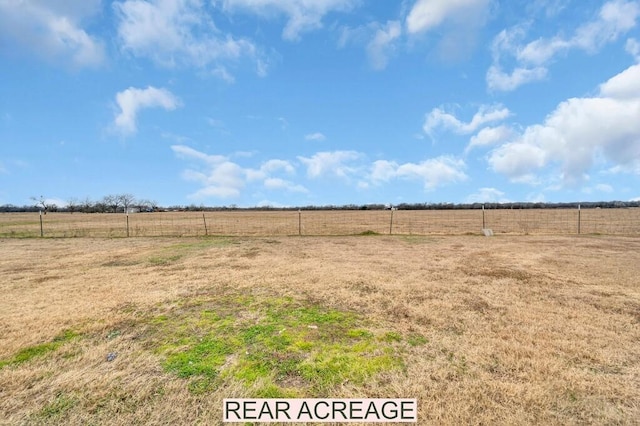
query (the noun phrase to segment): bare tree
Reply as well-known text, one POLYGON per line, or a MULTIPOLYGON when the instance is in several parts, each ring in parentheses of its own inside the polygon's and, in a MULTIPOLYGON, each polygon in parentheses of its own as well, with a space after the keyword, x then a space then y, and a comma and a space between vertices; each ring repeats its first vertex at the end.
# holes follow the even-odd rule
POLYGON ((121 202, 119 196, 115 195, 106 195, 105 197, 104 195, 102 202, 114 213, 116 213, 118 209, 121 205, 121 202))
POLYGON ((35 202, 35 207, 38 208, 46 214, 49 209, 50 209, 51 205, 47 204, 46 199, 41 195, 39 198, 35 197, 30 197, 31 200, 35 202))
POLYGON ((71 213, 73 213, 78 210, 80 206, 78 200, 74 197, 72 197, 67 200, 67 210, 71 213))
POLYGON ((157 209, 157 204, 155 201, 146 199, 139 199, 133 204, 142 212, 151 212, 157 209))
POLYGON ((131 194, 127 193, 125 194, 121 194, 116 196, 119 202, 123 207, 124 208, 124 212, 127 213, 130 207, 134 204, 136 200, 134 196, 131 194))
POLYGON ((84 213, 90 213, 94 208, 94 204, 88 196, 84 198, 80 204, 81 204, 81 208, 84 213))

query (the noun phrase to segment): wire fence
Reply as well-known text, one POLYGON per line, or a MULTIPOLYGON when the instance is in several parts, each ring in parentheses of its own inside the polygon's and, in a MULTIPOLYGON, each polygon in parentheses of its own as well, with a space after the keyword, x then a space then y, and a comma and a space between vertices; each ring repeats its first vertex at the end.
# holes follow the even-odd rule
POLYGON ((168 236, 279 236, 302 235, 308 236, 377 234, 394 235, 447 235, 482 234, 484 229, 491 229, 494 234, 575 234, 640 235, 640 208, 579 209, 501 209, 447 210, 349 210, 255 211, 171 212, 137 213, 133 214, 35 213, 0 213, 0 238, 31 237, 135 237, 168 236))

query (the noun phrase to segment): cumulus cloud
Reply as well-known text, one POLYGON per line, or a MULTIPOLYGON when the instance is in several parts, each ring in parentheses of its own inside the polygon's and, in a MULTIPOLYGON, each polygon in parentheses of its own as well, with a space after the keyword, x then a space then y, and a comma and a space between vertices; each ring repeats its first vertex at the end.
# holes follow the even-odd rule
POLYGON ((515 181, 531 181, 533 176, 542 169, 551 165, 559 165, 559 174, 565 186, 583 182, 596 161, 603 161, 613 164, 618 171, 640 174, 640 91, 640 64, 630 67, 601 85, 597 97, 571 98, 559 104, 543 123, 529 126, 517 138, 494 149, 489 157, 489 164, 494 171, 507 176, 515 181))
POLYGON ((495 188, 486 187, 480 188, 477 192, 467 197, 467 202, 472 203, 506 203, 511 201, 507 198, 505 198, 505 193, 495 188))
POLYGON ((137 130, 137 117, 139 110, 147 108, 162 108, 166 110, 173 110, 179 107, 181 103, 178 98, 166 89, 149 86, 145 89, 131 87, 116 94, 116 102, 120 110, 116 116, 114 122, 115 128, 124 135, 134 134, 137 130))
POLYGON ((492 90, 503 91, 512 91, 524 84, 544 79, 548 75, 548 70, 543 67, 528 68, 518 67, 514 69, 511 73, 507 73, 498 65, 492 65, 487 72, 486 79, 488 87, 492 90))
POLYGON ((303 194, 311 193, 304 184, 304 180, 315 181, 332 177, 342 179, 344 184, 363 190, 398 181, 412 181, 422 184, 426 191, 432 191, 439 187, 464 181, 469 177, 465 174, 466 165, 463 160, 449 156, 442 156, 417 162, 400 163, 386 160, 378 160, 371 163, 364 154, 354 151, 341 151, 319 152, 309 157, 298 156, 296 163, 281 159, 273 159, 262 162, 259 167, 246 167, 224 155, 210 155, 184 145, 175 145, 170 148, 178 158, 189 162, 189 166, 182 174, 182 179, 199 184, 199 189, 189 196, 196 199, 211 198, 237 198, 246 192, 261 193, 267 190, 303 194), (297 177, 296 169, 301 166, 307 168, 304 176, 297 177))
POLYGON ((282 173, 292 176, 295 172, 295 168, 289 161, 277 159, 271 159, 264 162, 257 168, 244 167, 231 159, 229 156, 208 154, 184 145, 174 145, 170 147, 178 158, 191 161, 190 166, 182 174, 182 178, 188 181, 197 183, 201 187, 189 197, 197 199, 217 198, 226 199, 239 197, 249 184, 258 182, 264 189, 276 191, 284 191, 303 193, 307 192, 306 187, 275 175, 282 173))
POLYGON ((475 135, 470 138, 470 142, 465 151, 466 153, 475 147, 481 147, 493 145, 504 142, 514 136, 514 132, 509 126, 504 125, 493 127, 486 127, 482 129, 475 135))
POLYGON ((313 133, 305 135, 305 140, 312 141, 323 141, 327 138, 326 137, 323 133, 318 132, 314 132, 316 133, 313 133))
POLYGON ((113 7, 119 19, 118 34, 122 49, 136 56, 149 58, 164 67, 192 66, 208 69, 214 75, 231 82, 235 79, 226 66, 231 62, 246 58, 255 62, 256 72, 260 75, 265 75, 268 66, 266 59, 261 56, 258 49, 250 40, 243 38, 236 38, 217 29, 204 3, 199 0, 179 0, 175 1, 163 0, 126 0, 113 3, 113 7))
POLYGON ((299 40, 302 33, 318 29, 323 27, 323 20, 326 15, 333 12, 344 12, 350 10, 359 3, 359 0, 314 0, 310 1, 290 0, 221 0, 224 9, 229 12, 240 11, 256 14, 268 17, 274 15, 286 15, 287 21, 282 33, 282 37, 287 40, 294 41, 299 40))
POLYGON ((100 0, 71 0, 63 2, 54 2, 42 0, 0 0, 0 38, 7 38, 11 40, 42 57, 58 62, 71 64, 76 67, 94 67, 103 64, 106 58, 103 42, 96 37, 89 34, 82 26, 85 21, 99 12, 100 8, 100 0))
POLYGON ((307 167, 307 176, 311 178, 317 178, 329 176, 333 176, 342 178, 346 178, 356 173, 357 167, 353 162, 363 157, 360 153, 353 151, 334 151, 332 152, 319 152, 310 157, 297 156, 298 160, 307 167))
POLYGON ((501 31, 494 39, 492 46, 493 58, 493 63, 488 70, 486 77, 487 85, 490 90, 511 91, 524 84, 543 79, 548 75, 548 65, 555 57, 572 49, 576 49, 591 53, 595 53, 607 44, 615 41, 635 27, 637 19, 640 14, 640 3, 632 0, 611 0, 603 5, 594 19, 577 27, 571 36, 567 37, 561 33, 549 38, 542 37, 527 43, 523 43, 527 31, 522 25, 501 31), (505 72, 501 64, 505 56, 517 62, 512 72, 505 72))
POLYGON ((424 132, 430 135, 437 129, 441 128, 452 131, 458 134, 469 134, 475 132, 478 128, 487 123, 504 120, 510 116, 511 112, 506 108, 501 105, 498 104, 494 105, 482 105, 469 122, 462 122, 452 114, 445 111, 443 107, 435 108, 427 114, 423 128, 424 132))
POLYGON ((464 181, 469 177, 463 172, 466 166, 463 160, 454 158, 449 156, 441 156, 416 163, 411 162, 400 164, 394 161, 382 160, 375 161, 371 166, 370 179, 374 184, 380 184, 395 179, 417 180, 422 182, 426 191, 434 190, 436 187, 452 183, 464 181))
POLYGON ((437 27, 447 20, 462 21, 472 21, 474 17, 476 20, 489 5, 489 0, 418 0, 414 5, 407 16, 406 23, 407 29, 409 33, 418 33, 430 30, 437 27))
POLYGON ((303 186, 284 179, 278 178, 267 178, 264 182, 264 188, 271 190, 283 190, 291 192, 308 193, 308 190, 303 186))

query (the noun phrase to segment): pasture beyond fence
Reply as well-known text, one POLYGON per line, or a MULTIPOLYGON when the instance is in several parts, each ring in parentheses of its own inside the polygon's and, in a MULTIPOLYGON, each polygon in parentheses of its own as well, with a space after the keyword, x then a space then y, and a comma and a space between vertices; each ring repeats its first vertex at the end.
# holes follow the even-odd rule
POLYGON ((376 234, 393 235, 481 235, 483 229, 488 228, 495 234, 537 234, 556 235, 579 234, 624 235, 640 235, 640 208, 579 209, 499 209, 449 210, 310 210, 258 211, 254 210, 187 212, 157 212, 151 213, 119 214, 50 213, 46 215, 37 213, 0 213, 0 237, 140 237, 163 236, 308 236, 376 234))

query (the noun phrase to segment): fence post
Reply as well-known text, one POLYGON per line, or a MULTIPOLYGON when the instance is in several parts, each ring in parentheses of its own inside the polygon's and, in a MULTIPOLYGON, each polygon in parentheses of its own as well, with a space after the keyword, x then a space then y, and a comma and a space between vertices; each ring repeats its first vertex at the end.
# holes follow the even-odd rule
POLYGON ((581 234, 581 207, 579 203, 578 206, 578 234, 581 234))
POLYGON ((301 211, 299 208, 298 213, 298 233, 300 237, 302 235, 301 228, 301 211))
POLYGON ((394 208, 392 206, 390 210, 391 211, 390 220, 389 235, 392 235, 393 219, 394 208))
POLYGON ((482 208, 482 229, 486 229, 485 216, 485 206, 483 203, 482 208))
POLYGON ((208 232, 207 225, 205 217, 205 216, 204 212, 202 215, 204 224, 205 232, 205 236, 208 236, 208 232))
POLYGON ((40 227, 40 236, 43 237, 43 225, 42 212, 40 209, 39 213, 40 227))
POLYGON ((130 235, 129 230, 129 214, 127 211, 126 218, 126 229, 127 237, 131 236, 130 235))

